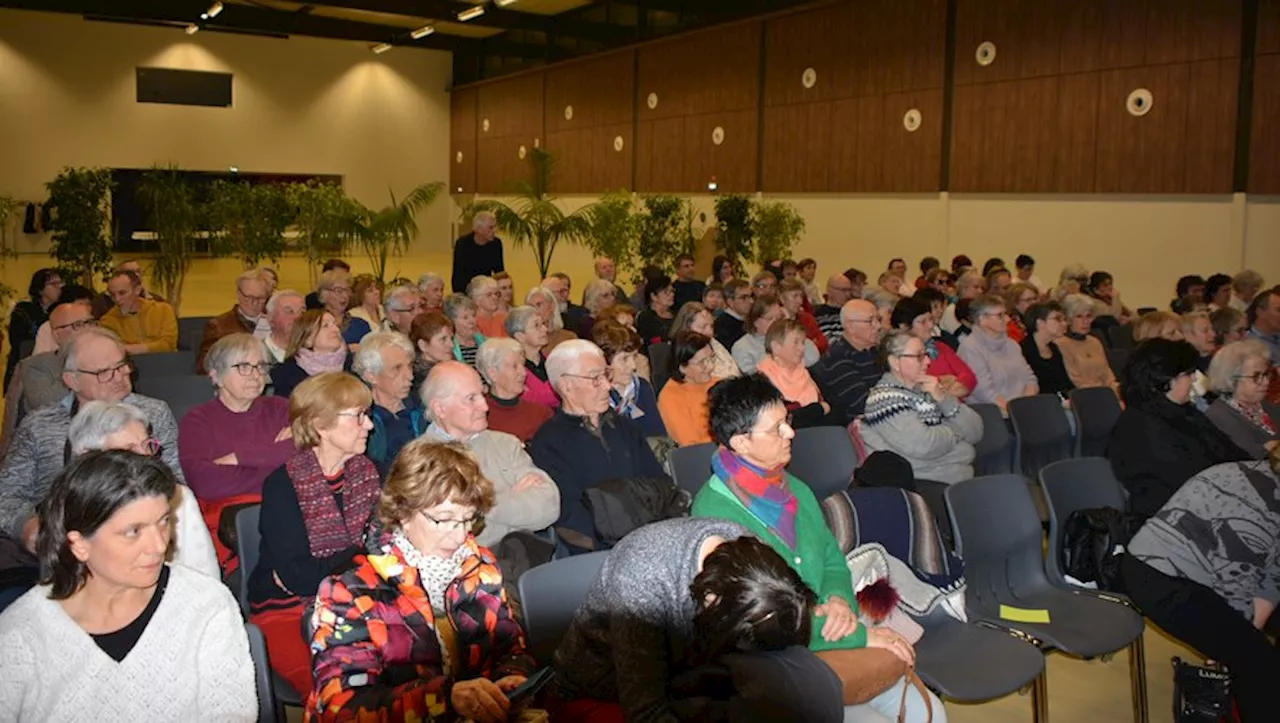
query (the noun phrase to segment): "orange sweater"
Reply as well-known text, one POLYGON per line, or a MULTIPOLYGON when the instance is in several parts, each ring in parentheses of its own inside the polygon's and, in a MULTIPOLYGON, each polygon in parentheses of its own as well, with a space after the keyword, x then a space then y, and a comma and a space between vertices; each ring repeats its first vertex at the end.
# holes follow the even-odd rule
POLYGON ((492 315, 485 315, 477 312, 476 322, 481 334, 486 338, 504 338, 508 336, 505 326, 507 316, 507 312, 496 312, 492 315))
POLYGON ((697 384, 682 382, 671 379, 663 387, 658 400, 659 411, 669 436, 680 446, 687 446, 712 441, 710 429, 707 401, 709 389, 717 380, 713 380, 704 384, 697 384))

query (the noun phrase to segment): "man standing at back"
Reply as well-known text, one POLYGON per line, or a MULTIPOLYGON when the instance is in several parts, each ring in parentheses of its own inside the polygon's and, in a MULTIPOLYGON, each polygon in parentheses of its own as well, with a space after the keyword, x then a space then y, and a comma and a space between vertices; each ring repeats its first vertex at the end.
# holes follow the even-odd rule
POLYGON ((173 309, 169 304, 143 297, 142 281, 136 272, 128 270, 117 270, 108 281, 108 292, 116 305, 101 318, 101 326, 115 333, 125 345, 126 352, 133 355, 176 351, 178 332, 177 321, 173 309))
POLYGON ((496 272, 505 270, 502 241, 496 237, 497 222, 493 214, 486 211, 479 211, 473 218, 473 228, 472 232, 457 239, 454 245, 454 251, 451 284, 454 293, 465 293, 469 283, 475 276, 491 276, 496 272))

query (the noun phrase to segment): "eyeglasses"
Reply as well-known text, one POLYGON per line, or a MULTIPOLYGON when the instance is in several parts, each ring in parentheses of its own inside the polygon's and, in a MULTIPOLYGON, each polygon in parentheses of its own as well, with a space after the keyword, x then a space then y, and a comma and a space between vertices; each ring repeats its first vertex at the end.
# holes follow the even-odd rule
POLYGON ((338 412, 336 416, 343 417, 347 417, 356 419, 362 424, 371 420, 369 410, 365 409, 366 410, 352 411, 346 411, 338 412))
POLYGON ((234 364, 230 367, 234 369, 242 376, 249 377, 255 372, 261 376, 265 376, 270 370, 270 365, 264 362, 255 364, 244 362, 234 364))
POLYGON ((794 431, 792 424, 793 422, 793 415, 788 413, 785 418, 772 428, 763 430, 750 430, 746 434, 753 434, 770 435, 782 437, 784 433, 783 429, 794 431))
POLYGON ((709 354, 699 359, 691 359, 689 363, 704 366, 710 366, 714 365, 715 361, 714 355, 709 354))
POLYGON ((1009 314, 1003 310, 999 312, 991 312, 985 313, 981 316, 988 317, 994 317, 1002 319, 1009 319, 1009 314))
POLYGON ((918 361, 923 361, 929 358, 930 355, 926 352, 922 352, 915 354, 900 354, 894 355, 900 358, 909 358, 914 359, 918 361))
POLYGON ((425 512, 420 512, 424 517, 438 527, 445 531, 453 531, 460 530, 468 532, 473 532, 484 526, 484 516, 476 514, 471 517, 460 520, 450 519, 437 519, 429 515, 425 512))
POLYGON ((329 290, 331 293, 344 294, 350 294, 352 290, 350 287, 338 287, 330 287, 329 290))
POLYGON ((1229 329, 1229 333, 1238 334, 1246 334, 1249 330, 1247 326, 1242 326, 1229 329))
POLYGON ((241 291, 239 294, 241 298, 248 302, 263 303, 269 300, 269 296, 254 296, 245 294, 241 291))
POLYGON ((871 326, 883 326, 881 318, 877 316, 878 317, 863 318, 851 317, 847 320, 852 323, 865 323, 871 326))
POLYGON ((745 293, 740 293, 734 298, 737 300, 754 300, 755 296, 753 292, 743 292, 745 293))
POLYGON ((1270 380, 1270 373, 1265 371, 1261 371, 1253 374, 1245 375, 1238 375, 1233 378, 1237 380, 1241 380, 1248 379, 1259 385, 1264 385, 1268 384, 1270 380))
POLYGON ((612 369, 606 369, 598 375, 591 375, 563 374, 563 376, 576 378, 585 380, 594 385, 600 385, 602 382, 607 383, 611 382, 613 376, 612 369))
POLYGON ((59 325, 52 327, 52 331, 60 331, 65 329, 69 329, 74 332, 87 327, 94 327, 98 326, 98 320, 91 318, 74 321, 66 324, 59 325))
POLYGON ((90 375, 94 376, 99 383, 107 383, 113 381, 119 373, 124 373, 126 376, 132 372, 132 364, 127 359, 111 367, 97 370, 70 370, 72 373, 90 375))
POLYGON ((155 438, 149 438, 131 447, 131 450, 138 454, 150 457, 156 456, 160 453, 162 446, 159 440, 155 438))

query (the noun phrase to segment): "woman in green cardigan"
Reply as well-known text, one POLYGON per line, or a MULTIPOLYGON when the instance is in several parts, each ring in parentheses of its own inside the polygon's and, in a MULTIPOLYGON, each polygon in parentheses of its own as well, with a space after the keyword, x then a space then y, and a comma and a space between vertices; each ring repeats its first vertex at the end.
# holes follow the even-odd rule
MULTIPOLYGON (((791 441, 795 434, 789 423, 784 397, 764 375, 758 373, 720 381, 710 391, 708 404, 713 438, 721 446, 712 458, 712 476, 695 498, 692 515, 728 519, 743 525, 773 547, 818 595, 809 647, 816 652, 871 647, 885 648, 912 665, 916 656, 909 641, 890 629, 864 627, 857 619, 857 604, 847 563, 810 488, 784 471, 791 457, 791 441)), ((917 691, 904 678, 867 703, 847 707, 845 721, 885 721, 897 718, 904 686, 908 686, 907 723, 928 720, 928 709, 917 691)), ((940 701, 931 692, 932 723, 945 723, 946 716, 940 701)))

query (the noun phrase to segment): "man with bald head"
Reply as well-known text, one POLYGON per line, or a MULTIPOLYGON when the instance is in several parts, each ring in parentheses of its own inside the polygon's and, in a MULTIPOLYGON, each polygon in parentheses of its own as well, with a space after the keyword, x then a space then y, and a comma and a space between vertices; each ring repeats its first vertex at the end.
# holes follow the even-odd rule
POLYGON ((478 373, 469 365, 454 361, 436 363, 421 387, 421 399, 431 423, 422 436, 429 439, 460 442, 468 448, 479 463, 482 473, 493 483, 495 504, 485 516, 485 528, 476 538, 482 546, 495 547, 509 533, 519 531, 537 531, 551 526, 560 515, 560 491, 548 473, 535 466, 520 440, 512 435, 488 429, 485 387, 478 373))
POLYGON ((826 303, 816 306, 813 312, 820 329, 830 342, 834 342, 839 339, 842 333, 841 310, 845 303, 861 294, 856 293, 854 282, 843 274, 835 274, 828 279, 825 295, 826 303))
POLYGON ((842 425, 847 425, 863 413, 869 391, 884 374, 878 358, 878 346, 883 329, 880 315, 872 302, 860 299, 846 301, 840 311, 842 334, 829 348, 827 354, 809 369, 825 400, 831 405, 831 416, 842 425))
MULTIPOLYGON (((67 394, 68 390, 62 381, 62 362, 55 351, 32 355, 20 364, 15 374, 20 384, 21 415, 60 400, 67 394)), ((89 326, 97 326, 97 321, 93 315, 91 300, 79 299, 71 302, 57 304, 51 310, 49 320, 51 335, 57 349, 61 349, 68 339, 74 334, 89 326)))

